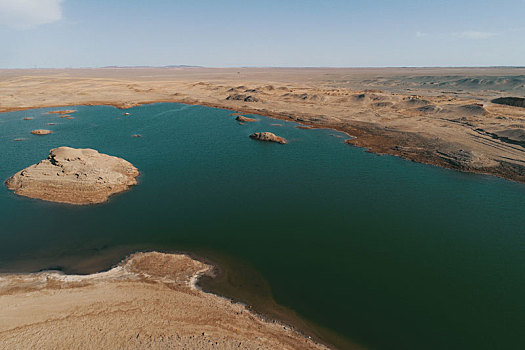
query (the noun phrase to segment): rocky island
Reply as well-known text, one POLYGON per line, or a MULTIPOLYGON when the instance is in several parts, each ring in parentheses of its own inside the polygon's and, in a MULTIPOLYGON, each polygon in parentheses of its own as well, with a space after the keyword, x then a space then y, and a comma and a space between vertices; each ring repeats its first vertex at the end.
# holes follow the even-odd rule
POLYGON ((256 119, 247 117, 240 115, 235 118, 235 119, 240 122, 253 122, 257 121, 256 119))
POLYGON ((270 132, 257 132, 259 133, 254 133, 250 135, 250 138, 262 141, 272 142, 276 142, 282 144, 286 144, 287 142, 285 138, 276 135, 270 132))
POLYGON ((54 111, 50 111, 45 114, 53 114, 64 115, 74 113, 77 111, 75 110, 58 110, 54 111))
POLYGON ((38 135, 47 135, 53 133, 49 130, 41 129, 35 129, 37 130, 33 130, 32 129, 31 134, 38 135))
POLYGON ((76 149, 68 147, 61 147, 50 150, 48 158, 18 172, 6 181, 6 186, 19 195, 48 201, 81 205, 82 204, 92 204, 106 202, 109 196, 126 190, 130 187, 137 184, 136 178, 140 173, 132 164, 120 158, 100 153, 92 149, 76 149))

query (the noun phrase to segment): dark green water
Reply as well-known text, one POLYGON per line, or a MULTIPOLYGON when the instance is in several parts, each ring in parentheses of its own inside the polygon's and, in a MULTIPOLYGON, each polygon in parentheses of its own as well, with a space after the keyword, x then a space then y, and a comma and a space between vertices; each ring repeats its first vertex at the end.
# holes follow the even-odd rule
POLYGON ((276 301, 312 321, 368 347, 380 349, 518 349, 525 343, 525 186, 491 177, 460 173, 385 156, 378 156, 347 145, 330 130, 299 130, 292 124, 257 116, 261 121, 240 126, 226 110, 176 104, 156 104, 132 108, 127 118, 121 110, 104 106, 78 106, 73 120, 60 119, 55 115, 42 115, 51 108, 0 114, 0 179, 5 179, 19 170, 46 157, 49 149, 60 146, 88 147, 129 160, 141 170, 140 184, 130 191, 112 198, 108 204, 84 207, 55 204, 15 196, 2 185, 0 189, 0 271, 29 271, 58 267, 70 272, 86 272, 103 263, 114 263, 130 251, 153 248, 206 252, 214 256, 223 256, 256 270, 270 286, 276 301), (272 131, 291 141, 286 145, 261 143, 247 138, 254 131, 272 131), (55 133, 41 137, 29 135, 30 129, 49 128, 55 133), (28 138, 20 143, 11 140, 19 137, 28 138), (130 137, 138 132, 143 138, 130 137), (21 120, 30 115, 34 120, 21 120))

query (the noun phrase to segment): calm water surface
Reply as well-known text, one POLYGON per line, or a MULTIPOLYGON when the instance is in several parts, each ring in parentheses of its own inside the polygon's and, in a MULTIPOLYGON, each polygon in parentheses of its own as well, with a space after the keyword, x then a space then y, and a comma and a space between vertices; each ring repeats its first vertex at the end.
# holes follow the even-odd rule
POLYGON ((260 121, 240 126, 226 110, 178 104, 156 104, 132 108, 128 117, 120 110, 105 106, 78 106, 73 121, 42 113, 54 109, 40 109, 0 114, 0 179, 6 179, 19 170, 46 157, 50 148, 63 146, 95 148, 101 152, 125 158, 141 170, 140 185, 102 205, 81 207, 50 203, 19 197, 0 186, 0 271, 34 271, 46 268, 60 268, 69 272, 88 272, 138 249, 184 250, 225 257, 256 272, 267 282, 277 302, 292 309, 302 317, 372 349, 519 349, 525 344, 525 186, 492 177, 460 173, 385 156, 378 156, 344 144, 342 135, 329 130, 299 130, 291 123, 255 116, 260 121), (269 130, 290 140, 288 145, 260 143, 248 138, 249 133, 269 130), (29 130, 48 127, 54 134, 34 137, 29 130), (25 142, 12 141, 24 136, 25 142))

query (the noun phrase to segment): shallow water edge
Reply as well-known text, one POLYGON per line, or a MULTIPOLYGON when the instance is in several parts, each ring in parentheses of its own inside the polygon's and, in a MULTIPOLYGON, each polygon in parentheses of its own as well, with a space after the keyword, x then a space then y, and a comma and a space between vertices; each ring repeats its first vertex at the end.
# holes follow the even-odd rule
POLYGON ((7 270, 3 267, 0 271, 0 277, 7 275, 31 275, 35 273, 58 271, 66 275, 76 275, 87 276, 107 272, 121 265, 132 256, 138 253, 144 253, 157 252, 167 254, 185 255, 212 267, 213 273, 200 274, 196 277, 195 286, 204 292, 211 293, 236 303, 240 303, 257 316, 266 321, 272 323, 276 322, 294 330, 305 337, 313 340, 317 343, 336 349, 365 349, 331 330, 308 321, 289 308, 278 304, 273 297, 270 287, 264 278, 252 267, 231 257, 211 252, 202 252, 196 253, 191 251, 167 250, 159 248, 142 249, 127 247, 121 247, 117 249, 111 249, 78 264, 71 265, 51 266, 43 268, 37 267, 34 261, 12 267, 7 270))

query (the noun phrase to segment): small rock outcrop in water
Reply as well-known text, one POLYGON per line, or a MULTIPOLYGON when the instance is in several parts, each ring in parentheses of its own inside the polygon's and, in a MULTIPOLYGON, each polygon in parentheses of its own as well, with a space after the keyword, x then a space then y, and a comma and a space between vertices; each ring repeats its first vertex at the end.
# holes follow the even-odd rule
POLYGON ((75 204, 91 204, 105 202, 110 195, 127 190, 130 186, 138 184, 135 178, 139 175, 138 170, 130 163, 120 158, 102 154, 92 149, 76 149, 68 147, 59 147, 50 151, 48 158, 17 173, 6 181, 6 186, 19 195, 55 202, 75 204))
POLYGON ((256 119, 247 117, 240 115, 235 118, 235 119, 240 122, 253 122, 257 121, 256 119))
POLYGON ((61 115, 74 113, 77 111, 75 110, 60 110, 58 111, 52 111, 45 113, 48 114, 57 114, 61 115))
POLYGON ((275 142, 282 144, 286 144, 287 142, 285 138, 276 135, 270 132, 258 132, 260 133, 255 133, 250 135, 250 138, 262 141, 275 142))
POLYGON ((49 130, 41 129, 36 129, 38 130, 33 130, 32 129, 31 134, 38 135, 47 135, 53 133, 49 130))

